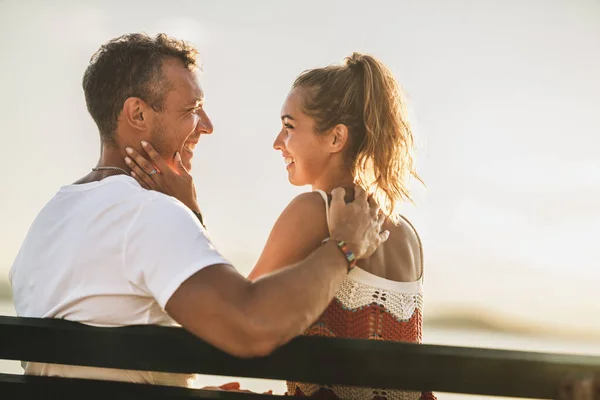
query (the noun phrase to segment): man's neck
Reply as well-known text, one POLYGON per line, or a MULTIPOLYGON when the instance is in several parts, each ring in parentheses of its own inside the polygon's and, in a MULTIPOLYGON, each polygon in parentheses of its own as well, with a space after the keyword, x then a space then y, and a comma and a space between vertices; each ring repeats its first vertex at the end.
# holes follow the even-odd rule
POLYGON ((124 172, 120 171, 119 169, 130 172, 129 168, 126 164, 124 160, 126 153, 124 149, 117 145, 109 145, 103 144, 102 146, 100 158, 94 168, 101 168, 95 171, 93 170, 88 174, 77 181, 73 184, 79 184, 88 183, 101 180, 110 176, 119 175, 124 175, 124 172), (116 169, 101 169, 104 167, 112 167, 116 169))

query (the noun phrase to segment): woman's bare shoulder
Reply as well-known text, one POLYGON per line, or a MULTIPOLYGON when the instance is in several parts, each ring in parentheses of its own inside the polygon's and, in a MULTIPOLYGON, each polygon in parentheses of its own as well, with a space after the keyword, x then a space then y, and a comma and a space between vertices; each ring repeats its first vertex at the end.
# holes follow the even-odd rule
POLYGON ((319 193, 304 193, 295 197, 284 210, 277 220, 272 230, 255 267, 249 276, 252 280, 286 266, 291 265, 302 260, 315 250, 328 235, 325 203, 319 193))
POLYGON ((418 234, 414 226, 405 217, 400 217, 397 223, 387 222, 384 227, 390 231, 390 236, 388 240, 384 245, 383 251, 385 263, 386 277, 389 279, 401 281, 414 281, 419 279, 422 274, 422 245, 418 234))
POLYGON ((403 242, 407 245, 416 250, 420 252, 421 250, 421 241, 415 226, 404 216, 400 216, 398 222, 392 225, 394 226, 394 231, 403 242))
POLYGON ((292 199, 286 208, 286 210, 291 210, 295 212, 301 212, 319 213, 325 216, 325 208, 326 204, 322 196, 317 192, 306 192, 298 195, 292 199))

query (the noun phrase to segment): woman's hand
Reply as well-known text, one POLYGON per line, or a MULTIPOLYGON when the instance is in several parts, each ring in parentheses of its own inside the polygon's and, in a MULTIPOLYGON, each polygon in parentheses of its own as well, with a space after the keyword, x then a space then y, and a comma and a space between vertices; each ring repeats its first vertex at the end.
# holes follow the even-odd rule
POLYGON ((197 203, 197 199, 195 187, 192 176, 188 172, 183 165, 181 159, 179 152, 176 153, 174 159, 175 168, 171 168, 152 146, 148 143, 142 140, 141 144, 149 159, 146 158, 140 154, 133 148, 127 147, 126 150, 129 156, 125 158, 125 162, 132 171, 131 176, 135 178, 141 186, 147 189, 158 191, 178 199, 193 211, 199 213, 200 209, 197 203))
MULTIPOLYGON (((201 388, 204 390, 228 391, 238 392, 249 393, 256 393, 249 390, 247 390, 241 389, 240 383, 238 382, 231 382, 218 386, 208 386, 201 388)), ((262 394, 267 394, 272 395, 272 390, 267 391, 262 394)))
POLYGON ((564 379, 560 384, 558 392, 557 399, 562 400, 596 400, 600 399, 600 376, 571 376, 564 379))

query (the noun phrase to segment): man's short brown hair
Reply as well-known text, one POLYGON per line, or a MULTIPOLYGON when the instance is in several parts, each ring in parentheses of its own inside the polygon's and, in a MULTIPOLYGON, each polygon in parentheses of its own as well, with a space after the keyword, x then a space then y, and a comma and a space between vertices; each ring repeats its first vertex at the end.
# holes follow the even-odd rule
POLYGON ((83 87, 88 111, 97 125, 103 142, 113 142, 119 115, 126 99, 130 97, 139 97, 156 110, 161 112, 165 96, 171 88, 171 83, 166 80, 162 70, 163 62, 169 58, 180 59, 186 68, 193 70, 197 67, 197 50, 190 44, 170 37, 162 33, 153 38, 140 32, 121 36, 111 40, 105 44, 92 56, 83 78, 83 87))

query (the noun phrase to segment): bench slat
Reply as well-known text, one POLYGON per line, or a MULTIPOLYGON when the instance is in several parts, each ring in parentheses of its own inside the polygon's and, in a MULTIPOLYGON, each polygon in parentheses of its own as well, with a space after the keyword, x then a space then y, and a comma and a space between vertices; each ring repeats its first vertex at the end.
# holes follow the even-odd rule
POLYGON ((109 328, 97 328, 67 321, 4 317, 0 317, 0 359, 36 361, 78 365, 185 373, 194 373, 275 379, 287 379, 299 381, 389 388, 535 398, 553 398, 561 380, 570 376, 588 373, 600 374, 600 357, 541 353, 360 340, 332 339, 317 337, 298 337, 266 358, 240 359, 230 356, 203 342, 182 329, 152 326, 109 328))
MULTIPOLYGON (((5 399, 60 399, 71 398, 91 400, 130 400, 134 399, 155 400, 205 399, 226 400, 263 400, 284 397, 269 395, 219 391, 213 391, 141 384, 92 380, 33 376, 13 375, 0 373, 0 392, 5 399)), ((285 398, 298 398, 285 396, 285 398)))

